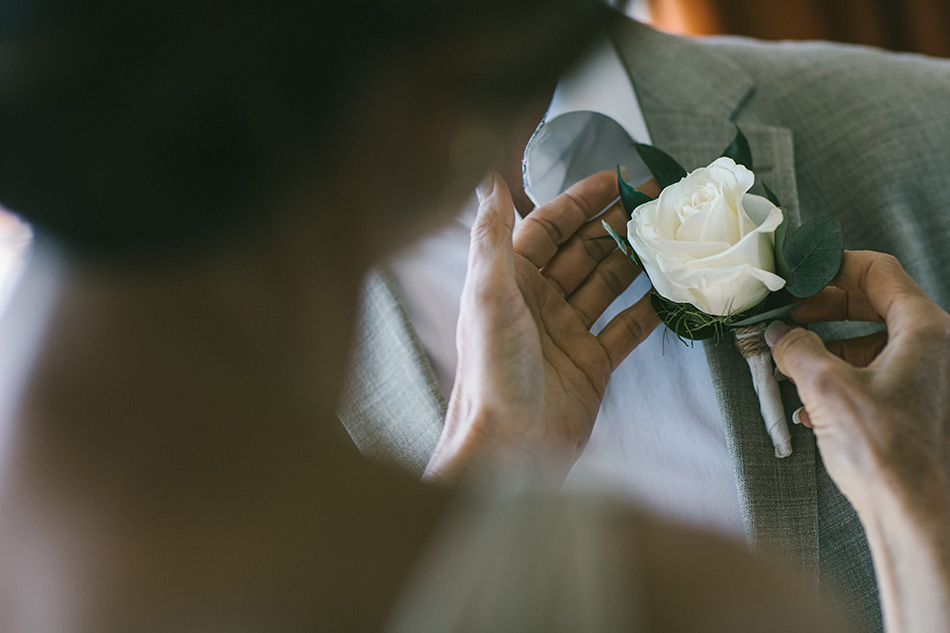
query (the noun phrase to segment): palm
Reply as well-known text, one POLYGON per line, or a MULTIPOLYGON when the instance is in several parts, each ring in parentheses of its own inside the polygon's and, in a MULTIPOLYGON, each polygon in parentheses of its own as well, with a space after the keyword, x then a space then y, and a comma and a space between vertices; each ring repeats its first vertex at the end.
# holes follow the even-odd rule
POLYGON ((523 257, 516 256, 516 265, 526 309, 538 329, 539 341, 538 370, 543 373, 544 416, 546 423, 558 429, 567 437, 576 438, 576 442, 581 445, 586 441, 603 397, 611 371, 610 360, 599 340, 591 333, 579 314, 567 301, 557 288, 523 257))
POLYGON ((483 202, 472 235, 472 248, 458 331, 459 364, 444 433, 430 467, 454 456, 467 437, 479 438, 478 442, 531 454, 554 453, 573 463, 589 436, 612 371, 659 322, 646 298, 620 313, 596 336, 590 333, 591 325, 640 272, 608 240, 591 240, 604 234, 601 217, 619 231, 627 218, 616 202, 616 175, 605 171, 575 185, 565 194, 529 214, 512 236, 513 210, 509 193, 498 177, 491 197, 483 202))

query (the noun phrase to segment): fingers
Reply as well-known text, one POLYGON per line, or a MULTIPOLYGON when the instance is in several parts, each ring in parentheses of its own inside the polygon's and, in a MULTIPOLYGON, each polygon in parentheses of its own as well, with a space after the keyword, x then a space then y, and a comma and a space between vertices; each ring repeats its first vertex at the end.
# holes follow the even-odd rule
POLYGON ((790 314, 792 318, 801 323, 808 323, 845 320, 879 322, 883 320, 881 316, 871 304, 866 295, 862 293, 851 293, 838 287, 828 286, 816 295, 806 300, 803 305, 790 314))
POLYGON ((612 319, 596 337, 607 354, 610 364, 610 371, 613 372, 627 356, 643 341, 650 335, 660 322, 650 300, 650 295, 648 292, 632 306, 626 309, 612 319))
POLYGON ((825 346, 829 352, 845 361, 854 367, 863 368, 871 364, 878 356, 884 348, 888 341, 888 335, 887 330, 860 337, 825 342, 825 346))
POLYGON ((818 335, 802 328, 791 328, 780 321, 774 321, 765 331, 766 340, 772 350, 772 355, 779 370, 797 385, 803 400, 807 399, 807 394, 823 384, 837 381, 852 370, 846 362, 829 351, 818 335))
POLYGON ((600 221, 605 220, 619 234, 624 235, 627 218, 620 203, 616 202, 594 221, 585 223, 559 250, 543 269, 543 273, 560 291, 563 296, 567 296, 574 292, 588 277, 604 258, 617 249, 615 242, 608 237, 600 221), (605 237, 609 239, 593 239, 605 237))
POLYGON ((604 171, 583 180, 573 186, 551 202, 536 209, 527 215, 515 234, 514 245, 516 252, 524 256, 538 269, 547 265, 565 242, 589 220, 599 214, 619 197, 615 172, 604 171))
POLYGON ((585 282, 569 297, 568 302, 579 315, 585 326, 589 329, 594 323, 619 295, 623 293, 626 289, 641 272, 622 251, 616 250, 596 267, 585 282))
POLYGON ((897 259, 890 255, 868 251, 846 251, 839 271, 832 283, 833 287, 822 292, 795 313, 795 318, 808 319, 808 322, 821 320, 826 321, 843 319, 885 321, 892 327, 908 320, 913 321, 920 318, 920 311, 937 308, 901 266, 897 259))

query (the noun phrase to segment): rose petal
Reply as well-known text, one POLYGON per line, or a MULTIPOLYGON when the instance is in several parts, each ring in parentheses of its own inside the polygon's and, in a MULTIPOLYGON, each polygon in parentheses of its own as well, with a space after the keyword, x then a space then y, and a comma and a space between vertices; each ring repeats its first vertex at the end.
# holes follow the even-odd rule
POLYGON ((709 169, 720 168, 727 170, 732 173, 734 179, 737 184, 737 194, 744 194, 749 191, 754 184, 755 178, 754 173, 742 165, 735 163, 731 158, 721 157, 709 165, 709 169))
POLYGON ((714 269, 714 271, 688 268, 681 268, 669 277, 669 284, 682 297, 684 289, 692 295, 692 299, 682 299, 710 314, 720 316, 741 312, 753 307, 762 301, 771 292, 784 286, 784 280, 776 275, 750 265, 740 265, 735 267, 714 269))
POLYGON ((666 188, 657 200, 638 208, 628 225, 628 239, 637 252, 657 292, 673 301, 691 304, 708 313, 721 316, 747 310, 762 301, 768 293, 784 286, 784 280, 774 273, 774 232, 783 220, 782 212, 763 197, 746 194, 755 180, 752 172, 728 159, 719 159, 706 168, 697 169, 679 182, 666 188))
POLYGON ((753 194, 746 194, 742 200, 742 206, 748 218, 753 222, 755 226, 761 226, 773 213, 773 211, 779 211, 779 216, 781 219, 781 211, 774 205, 767 198, 753 194))
POLYGON ((736 211, 725 195, 720 195, 710 202, 702 214, 695 214, 682 224, 676 235, 676 239, 682 241, 704 241, 734 243, 741 237, 740 228, 736 211))

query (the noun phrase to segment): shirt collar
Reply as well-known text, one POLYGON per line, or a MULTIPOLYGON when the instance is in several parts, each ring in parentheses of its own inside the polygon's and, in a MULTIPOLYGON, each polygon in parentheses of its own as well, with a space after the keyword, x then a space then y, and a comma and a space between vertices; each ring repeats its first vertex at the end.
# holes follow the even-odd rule
POLYGON ((526 147, 523 163, 523 174, 526 194, 537 205, 550 201, 577 180, 600 170, 614 168, 618 163, 627 166, 634 176, 633 182, 638 183, 650 178, 631 142, 650 143, 650 135, 631 80, 611 41, 604 35, 581 62, 560 79, 547 113, 526 147))

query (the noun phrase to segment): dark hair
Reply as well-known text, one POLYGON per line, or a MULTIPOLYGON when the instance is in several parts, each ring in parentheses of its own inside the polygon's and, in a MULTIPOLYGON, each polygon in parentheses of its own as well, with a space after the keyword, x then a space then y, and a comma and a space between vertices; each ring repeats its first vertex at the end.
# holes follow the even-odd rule
POLYGON ((389 56, 426 42, 458 53, 443 59, 435 55, 427 65, 442 76, 442 84, 483 109, 505 108, 522 101, 568 62, 602 19, 596 3, 583 0, 500 0, 461 2, 454 0, 232 0, 224 3, 201 0, 6 0, 0 9, 0 203, 78 249, 101 254, 148 251, 233 230, 265 206, 280 176, 299 162, 326 162, 340 123, 365 76, 389 56), (509 63, 498 68, 489 51, 501 50, 509 63))

